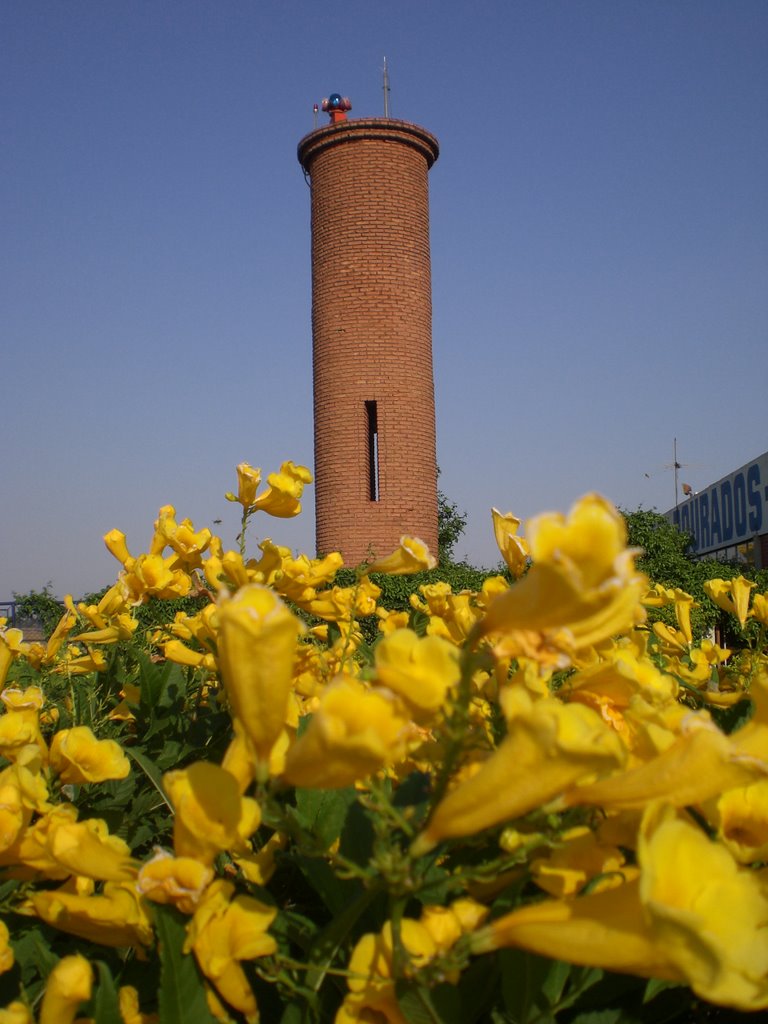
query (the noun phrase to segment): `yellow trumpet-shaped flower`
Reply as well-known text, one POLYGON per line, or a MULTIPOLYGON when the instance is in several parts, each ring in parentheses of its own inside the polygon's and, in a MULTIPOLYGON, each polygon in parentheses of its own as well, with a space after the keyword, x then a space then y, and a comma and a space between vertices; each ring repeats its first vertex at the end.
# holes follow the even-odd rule
POLYGON ((377 600, 382 590, 365 575, 357 585, 348 587, 335 586, 318 592, 315 597, 307 601, 297 601, 299 607, 329 622, 346 623, 352 619, 376 614, 377 600))
POLYGON ((747 580, 742 576, 729 580, 715 579, 707 580, 704 584, 704 590, 712 601, 722 609, 736 616, 743 627, 749 612, 750 591, 758 585, 747 580))
POLYGON ((222 678, 231 706, 233 717, 239 720, 254 749, 258 764, 257 772, 264 778, 268 775, 269 753, 284 727, 292 685, 292 674, 301 623, 271 590, 256 583, 242 588, 231 598, 220 605, 219 658, 222 678))
POLYGON ((163 643, 162 647, 165 658, 174 663, 196 668, 202 667, 210 671, 216 671, 216 660, 213 654, 195 651, 188 647, 178 640, 171 640, 163 643))
POLYGON ((455 645, 437 636, 418 637, 411 629, 398 629, 387 636, 377 645, 375 654, 376 670, 376 682, 398 694, 406 703, 417 721, 428 721, 444 704, 448 692, 460 679, 458 651, 455 645))
POLYGON ((7 620, 4 616, 0 622, 0 688, 2 688, 6 678, 9 667, 13 660, 21 654, 25 654, 30 646, 23 641, 23 632, 16 628, 8 628, 4 626, 7 620))
POLYGON ((376 559, 365 567, 365 572, 370 573, 374 572, 391 575, 403 575, 426 571, 435 567, 437 563, 436 558, 430 553, 426 544, 417 537, 402 536, 398 547, 392 553, 387 556, 376 559))
POLYGON ((508 696, 505 709, 512 714, 507 735, 496 750, 467 781, 460 782, 436 808, 424 831, 411 847, 414 855, 427 852, 443 839, 470 835, 527 813, 558 796, 580 779, 598 772, 606 772, 622 764, 625 752, 620 740, 593 710, 579 704, 565 705, 553 697, 533 701, 525 690, 516 687, 508 696))
POLYGON ((697 825, 678 815, 671 807, 653 803, 645 812, 637 854, 641 866, 640 895, 646 920, 658 948, 684 977, 698 995, 712 1002, 747 1010, 768 1008, 768 889, 761 875, 738 866, 724 846, 711 841, 697 825))
POLYGON ((93 982, 93 970, 88 960, 81 955, 77 954, 62 958, 49 975, 40 1010, 39 1024, 73 1024, 79 1005, 91 998, 93 982))
POLYGON ((201 557, 211 544, 212 534, 207 527, 195 533, 192 523, 188 518, 177 524, 174 506, 168 505, 160 509, 158 520, 155 523, 155 534, 151 547, 152 553, 161 553, 166 546, 171 548, 177 556, 173 567, 191 569, 200 567, 202 563, 201 557))
POLYGON ((14 1001, 4 1008, 0 1008, 0 1024, 35 1024, 31 1011, 25 1004, 18 1001, 14 1001))
POLYGON ((0 919, 0 974, 8 971, 13 967, 15 960, 13 950, 9 942, 10 937, 7 927, 4 922, 0 919))
POLYGON ((668 957, 657 948, 652 932, 645 923, 639 893, 639 880, 570 900, 549 900, 525 906, 500 917, 474 934, 469 941, 473 953, 484 953, 507 947, 523 948, 544 956, 586 966, 598 966, 611 970, 676 981, 684 980, 683 974, 670 963, 668 957))
POLYGON ((236 466, 238 485, 237 495, 228 492, 225 496, 227 500, 240 503, 246 511, 253 506, 261 479, 261 469, 253 467, 244 461, 236 466))
POLYGON ((81 895, 61 890, 40 890, 30 894, 29 902, 35 913, 47 923, 65 932, 99 944, 116 947, 149 945, 153 940, 153 931, 144 904, 132 884, 107 882, 101 895, 81 895))
POLYGON ((50 764, 63 783, 76 784, 99 782, 126 778, 130 772, 130 762, 117 742, 109 739, 98 740, 88 726, 77 726, 72 728, 59 731, 53 738, 50 751, 50 764))
MULTIPOLYGON (((369 933, 362 936, 353 950, 349 965, 348 983, 349 991, 335 1018, 335 1024, 362 1024, 379 1020, 384 1024, 408 1024, 399 1008, 395 990, 393 938, 391 922, 386 922, 380 934, 369 933)), ((401 922, 400 937, 412 969, 422 967, 437 954, 438 947, 425 924, 405 917, 401 922)))
POLYGON ((233 900, 234 885, 218 880, 210 885, 203 899, 198 906, 188 929, 185 951, 192 950, 202 972, 228 1004, 243 1013, 249 1022, 258 1020, 258 1009, 254 994, 239 961, 270 955, 276 951, 278 945, 267 930, 276 916, 276 909, 248 896, 236 896, 233 900))
POLYGON ((173 905, 183 913, 189 914, 193 913, 207 887, 214 877, 212 868, 196 859, 188 857, 175 857, 165 850, 156 847, 154 856, 142 866, 137 879, 137 888, 140 893, 155 902, 173 905))
POLYGON ((477 631, 478 636, 496 636, 499 654, 516 656, 532 654, 539 659, 549 657, 566 665, 575 654, 628 630, 644 617, 640 599, 647 586, 646 580, 634 567, 635 550, 626 548, 626 529, 623 518, 606 500, 596 495, 587 495, 573 507, 568 517, 552 514, 537 517, 527 525, 533 564, 527 575, 492 601, 477 631))
POLYGON ((261 818, 259 806, 255 801, 241 795, 237 779, 223 768, 209 762, 196 762, 187 768, 166 773, 163 780, 166 791, 175 811, 174 826, 174 848, 177 856, 195 858, 209 866, 220 852, 241 847, 246 839, 258 828, 261 818))
POLYGON ((718 834, 721 840, 738 862, 745 864, 768 860, 768 779, 764 779, 747 786, 728 789, 717 800, 715 817, 718 825, 718 834))
POLYGON ((61 879, 76 875, 97 880, 126 881, 135 877, 136 869, 128 846, 122 839, 109 833, 106 823, 100 819, 88 819, 78 823, 76 809, 70 805, 62 804, 45 814, 29 827, 16 845, 0 858, 0 863, 6 863, 12 852, 17 862, 53 878, 61 879))
POLYGON ((123 1024, 159 1024, 159 1016, 154 1013, 149 1014, 141 1012, 138 992, 135 987, 128 985, 122 985, 118 991, 119 1008, 123 1024))
POLYGON ((402 757, 409 721, 395 702, 382 693, 369 690, 352 679, 341 679, 326 688, 311 721, 302 735, 289 750, 286 758, 284 778, 291 785, 325 789, 347 787, 402 757))
POLYGON ((560 838, 558 845, 530 862, 532 876, 537 885, 553 896, 575 896, 590 881, 597 879, 592 891, 615 888, 638 874, 635 867, 625 867, 625 857, 617 846, 603 844, 589 827, 580 826, 566 831, 560 838))
POLYGON ((617 773, 608 778, 574 788, 566 798, 569 804, 590 804, 615 809, 644 807, 650 800, 663 799, 678 807, 698 804, 733 786, 743 785, 768 774, 768 761, 741 753, 731 738, 723 734, 704 714, 690 714, 684 721, 682 734, 658 756, 623 773, 617 773))
POLYGON ((108 550, 126 569, 130 569, 135 560, 131 555, 127 545, 125 533, 116 529, 111 529, 103 538, 105 544, 108 550))
POLYGON ((253 510, 260 510, 279 518, 291 518, 302 512, 300 499, 305 485, 312 482, 312 473, 305 467, 296 465, 290 461, 282 463, 278 473, 269 474, 267 481, 269 486, 265 492, 254 499, 250 507, 253 510))
POLYGON ((764 626, 768 626, 768 592, 761 594, 755 594, 752 601, 751 615, 764 626))
POLYGON ((529 549, 527 541, 516 533, 522 522, 511 513, 501 513, 496 508, 492 508, 492 517, 495 539, 504 560, 513 576, 517 578, 523 574, 528 565, 529 549))

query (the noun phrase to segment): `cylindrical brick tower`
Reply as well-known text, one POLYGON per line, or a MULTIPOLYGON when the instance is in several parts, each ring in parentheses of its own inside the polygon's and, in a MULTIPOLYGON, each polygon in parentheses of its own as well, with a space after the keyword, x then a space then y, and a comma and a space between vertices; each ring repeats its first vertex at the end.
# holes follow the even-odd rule
POLYGON ((312 293, 316 514, 317 553, 341 550, 347 564, 356 565, 371 553, 381 557, 395 548, 402 534, 416 535, 437 553, 437 476, 431 332, 431 289, 427 173, 439 154, 438 140, 419 126, 388 118, 349 120, 337 110, 331 112, 332 123, 305 136, 298 145, 298 158, 311 182, 312 293))

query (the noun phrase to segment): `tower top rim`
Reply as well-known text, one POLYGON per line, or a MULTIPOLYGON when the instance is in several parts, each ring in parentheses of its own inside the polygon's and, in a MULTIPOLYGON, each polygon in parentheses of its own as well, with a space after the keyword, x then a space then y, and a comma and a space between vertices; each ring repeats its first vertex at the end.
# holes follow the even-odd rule
POLYGON ((397 142, 410 146, 418 150, 426 160, 429 169, 439 157, 439 144, 437 138, 425 129, 411 122, 388 118, 362 118, 360 119, 348 119, 316 129, 303 137, 299 142, 297 152, 298 159, 305 171, 309 173, 311 162, 318 153, 330 147, 345 143, 369 139, 397 142))

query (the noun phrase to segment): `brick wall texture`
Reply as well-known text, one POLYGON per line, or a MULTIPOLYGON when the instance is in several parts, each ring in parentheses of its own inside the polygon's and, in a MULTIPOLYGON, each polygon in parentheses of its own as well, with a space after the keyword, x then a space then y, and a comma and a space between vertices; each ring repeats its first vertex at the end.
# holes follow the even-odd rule
POLYGON ((437 486, 434 393, 431 332, 431 292, 427 174, 438 153, 437 140, 423 129, 402 121, 375 118, 345 121, 313 131, 299 143, 299 159, 311 181, 312 255, 312 308, 315 452, 316 538, 319 555, 340 549, 348 565, 355 565, 372 553, 379 557, 395 549, 402 534, 416 535, 437 551, 437 486), (371 403, 375 403, 378 432, 378 490, 374 499, 371 489, 371 403))

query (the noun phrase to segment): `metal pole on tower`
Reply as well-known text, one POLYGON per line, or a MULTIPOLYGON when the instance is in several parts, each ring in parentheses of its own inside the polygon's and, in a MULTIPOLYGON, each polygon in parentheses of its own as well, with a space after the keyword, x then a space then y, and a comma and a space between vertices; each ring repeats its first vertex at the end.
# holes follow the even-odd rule
POLYGON ((389 118, 389 95, 390 91, 389 76, 386 56, 383 59, 383 83, 384 105, 384 117, 389 118))

